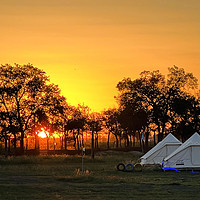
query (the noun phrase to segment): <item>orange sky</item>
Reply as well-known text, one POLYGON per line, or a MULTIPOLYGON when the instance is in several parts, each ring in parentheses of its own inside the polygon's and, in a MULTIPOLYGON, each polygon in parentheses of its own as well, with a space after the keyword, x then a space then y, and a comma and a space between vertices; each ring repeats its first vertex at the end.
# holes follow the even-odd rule
POLYGON ((125 77, 136 78, 142 70, 154 70, 158 69, 165 74, 167 73, 167 68, 176 65, 184 68, 187 72, 191 72, 200 80, 200 73, 199 69, 200 63, 200 0, 0 0, 0 64, 10 63, 11 64, 15 63, 24 64, 31 63, 35 66, 43 69, 49 75, 52 82, 59 85, 63 95, 67 97, 69 104, 76 105, 79 103, 87 105, 94 111, 99 111, 115 105, 114 95, 116 95, 116 84, 125 77))

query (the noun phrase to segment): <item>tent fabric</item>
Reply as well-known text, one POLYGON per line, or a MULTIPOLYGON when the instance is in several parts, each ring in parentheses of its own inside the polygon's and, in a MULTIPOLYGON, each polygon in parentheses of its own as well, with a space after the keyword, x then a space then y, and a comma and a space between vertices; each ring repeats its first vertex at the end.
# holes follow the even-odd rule
POLYGON ((195 133, 178 148, 168 156, 164 159, 163 166, 166 168, 186 169, 196 169, 196 168, 200 169, 200 135, 197 133, 195 133))
POLYGON ((170 133, 165 138, 149 151, 144 155, 139 159, 141 159, 141 163, 142 165, 149 164, 160 164, 163 160, 165 157, 169 155, 179 147, 182 143, 174 136, 170 133))

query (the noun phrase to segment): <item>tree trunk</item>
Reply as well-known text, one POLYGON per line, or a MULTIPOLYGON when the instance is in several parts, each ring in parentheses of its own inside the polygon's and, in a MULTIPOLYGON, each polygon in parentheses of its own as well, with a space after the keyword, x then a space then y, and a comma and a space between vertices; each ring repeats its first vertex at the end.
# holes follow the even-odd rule
POLYGON ((162 141, 163 137, 163 133, 159 132, 161 133, 158 133, 158 142, 162 141))
POLYGON ((8 137, 8 154, 10 154, 11 150, 10 148, 11 146, 10 142, 11 143, 10 137, 8 137))
POLYGON ((67 150, 67 137, 65 133, 64 138, 64 149, 67 150))
POLYGON ((80 150, 79 143, 79 131, 78 129, 78 133, 76 137, 78 150, 80 150))
POLYGON ((20 144, 20 150, 21 154, 24 154, 24 131, 22 129, 21 133, 20 144))
POLYGON ((91 144, 91 158, 94 159, 94 131, 92 129, 92 133, 91 144))
POLYGON ((63 150, 63 136, 60 136, 60 149, 63 150))
POLYGON ((64 147, 66 151, 67 149, 67 141, 68 131, 68 129, 66 134, 65 132, 64 139, 64 147))
POLYGON ((47 154, 49 151, 49 137, 47 135, 47 154))
POLYGON ((54 154, 55 156, 55 152, 56 144, 55 137, 53 137, 53 142, 54 150, 54 154))
POLYGON ((147 131, 145 135, 145 150, 148 150, 148 142, 149 136, 149 132, 147 131))
POLYGON ((84 148, 84 134, 82 130, 82 145, 84 148))
POLYGON ((21 154, 24 154, 24 137, 25 135, 21 121, 21 117, 19 121, 20 123, 20 130, 21 134, 20 143, 20 150, 21 154))
POLYGON ((35 150, 38 150, 38 137, 36 133, 35 136, 35 150))
POLYGON ((118 137, 119 136, 115 135, 116 143, 116 148, 120 147, 119 146, 118 137))
POLYGON ((145 151, 145 147, 144 149, 145 145, 143 139, 142 141, 142 151, 144 154, 145 151))
POLYGON ((108 132, 107 145, 107 149, 109 149, 110 136, 110 131, 108 132))
POLYGON ((133 147, 135 147, 135 133, 133 133, 133 139, 132 144, 133 142, 133 147))
POLYGON ((126 147, 129 147, 129 139, 127 133, 126 136, 126 147))
POLYGON ((132 147, 132 135, 129 135, 129 139, 130 137, 129 142, 130 146, 132 147))
POLYGON ((95 138, 95 148, 98 148, 98 133, 96 131, 95 138))
POLYGON ((26 139, 26 152, 28 149, 28 136, 26 139))
POLYGON ((8 157, 8 153, 7 142, 7 133, 5 131, 5 157, 7 158, 8 157))
POLYGON ((164 137, 165 129, 165 122, 163 122, 161 134, 163 140, 164 137))
POLYGON ((157 122, 158 124, 157 123, 158 127, 158 142, 160 142, 163 138, 163 132, 162 134, 161 129, 159 123, 160 122, 157 122))
POLYGON ((155 132, 157 131, 154 131, 154 147, 156 144, 156 135, 155 132))
POLYGON ((96 138, 97 148, 99 148, 98 137, 98 132, 96 138))
POLYGON ((16 153, 16 143, 17 141, 16 134, 14 134, 14 150, 16 153))
POLYGON ((138 130, 140 144, 141 150, 143 153, 144 151, 144 144, 141 136, 141 132, 139 131, 138 130))
POLYGON ((79 137, 79 147, 81 150, 82 143, 82 139, 81 135, 77 136, 79 137))
POLYGON ((73 129, 73 135, 74 143, 73 145, 75 148, 76 151, 76 135, 73 129))

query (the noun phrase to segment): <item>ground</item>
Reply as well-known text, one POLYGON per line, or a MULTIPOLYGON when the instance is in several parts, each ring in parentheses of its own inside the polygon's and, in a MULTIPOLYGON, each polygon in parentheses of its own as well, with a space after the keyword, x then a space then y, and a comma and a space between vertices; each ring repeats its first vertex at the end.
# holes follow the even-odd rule
POLYGON ((182 172, 163 172, 159 167, 149 168, 144 168, 142 172, 120 172, 116 170, 116 167, 119 162, 130 163, 136 163, 141 154, 137 152, 123 152, 108 151, 104 152, 101 152, 96 155, 94 160, 87 156, 84 157, 84 173, 82 173, 81 156, 49 156, 27 157, 22 157, 0 158, 0 199, 5 200, 20 199, 18 200, 51 199, 124 199, 163 199, 200 199, 200 193, 199 189, 200 185, 200 173, 182 172))

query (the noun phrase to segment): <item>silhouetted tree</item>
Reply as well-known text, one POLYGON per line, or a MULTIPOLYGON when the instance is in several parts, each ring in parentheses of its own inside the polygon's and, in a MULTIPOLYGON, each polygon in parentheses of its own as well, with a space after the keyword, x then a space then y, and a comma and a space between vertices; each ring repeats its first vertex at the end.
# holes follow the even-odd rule
MULTIPOLYGON (((133 133, 142 130, 145 137, 146 147, 148 144, 148 136, 153 126, 153 131, 158 133, 158 141, 162 140, 165 134, 166 134, 170 131, 175 134, 179 130, 179 137, 181 134, 183 139, 189 137, 184 135, 180 131, 186 127, 192 131, 196 130, 199 126, 199 99, 193 95, 196 90, 198 85, 197 80, 192 73, 187 73, 181 68, 175 66, 169 69, 168 79, 166 80, 165 78, 158 70, 153 72, 145 71, 141 73, 139 78, 132 81, 130 78, 125 78, 116 85, 119 92, 117 99, 121 113, 120 125, 126 130, 133 133), (137 117, 138 113, 142 113, 143 117, 137 117)), ((129 132, 126 136, 128 139, 128 136, 129 132)))
POLYGON ((105 111, 104 111, 103 115, 104 115, 105 126, 108 131, 107 147, 109 150, 110 146, 109 144, 110 140, 110 134, 113 134, 115 137, 116 141, 116 145, 117 149, 119 146, 119 142, 120 140, 120 145, 121 147, 122 131, 122 130, 120 126, 119 119, 119 110, 114 108, 115 109, 109 109, 105 111))
POLYGON ((97 148, 98 148, 98 132, 102 130, 103 117, 100 113, 94 112, 90 114, 87 124, 88 124, 91 131, 91 156, 93 160, 94 158, 94 149, 97 148))
POLYGON ((16 64, 13 66, 7 64, 5 65, 1 65, 0 70, 0 105, 1 111, 7 113, 7 118, 4 120, 8 130, 16 137, 19 132, 20 136, 20 145, 21 153, 25 152, 24 151, 24 140, 25 134, 32 132, 33 126, 35 122, 35 118, 38 117, 37 122, 42 123, 38 121, 41 120, 41 116, 38 115, 39 110, 42 110, 48 118, 49 122, 52 123, 55 118, 56 113, 59 109, 57 107, 56 101, 61 98, 65 98, 60 96, 60 91, 57 86, 53 84, 49 84, 49 79, 43 71, 35 67, 30 64, 24 65, 20 65, 16 64), (50 115, 55 117, 51 117, 52 120, 50 120, 50 115))
POLYGON ((89 108, 86 106, 78 105, 76 108, 74 107, 70 117, 71 119, 68 120, 66 125, 65 127, 66 131, 71 131, 73 135, 74 141, 74 145, 75 149, 77 146, 78 150, 79 150, 81 146, 84 146, 84 143, 83 132, 86 128, 87 119, 89 112, 89 108), (82 140, 80 142, 80 136, 82 140))

